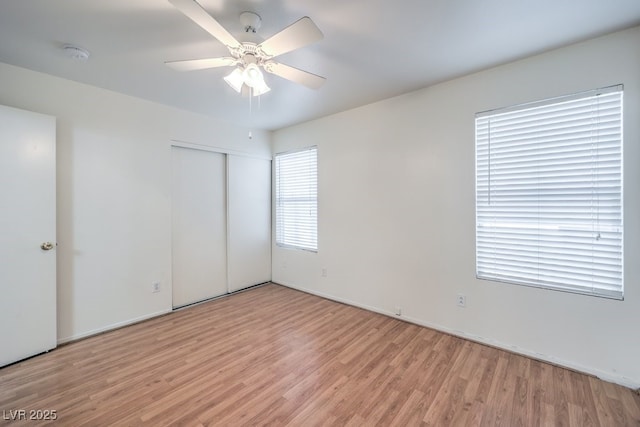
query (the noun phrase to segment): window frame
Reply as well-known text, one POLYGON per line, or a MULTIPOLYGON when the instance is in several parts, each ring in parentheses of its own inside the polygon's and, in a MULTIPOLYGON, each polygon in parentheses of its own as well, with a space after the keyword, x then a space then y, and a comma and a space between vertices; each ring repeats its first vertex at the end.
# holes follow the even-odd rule
MULTIPOLYGON (((623 153, 624 143, 624 86, 620 84, 603 88, 577 93, 571 95, 556 97, 534 102, 481 112, 475 115, 475 198, 475 214, 476 226, 475 230, 476 256, 475 264, 476 276, 479 279, 553 290, 594 296, 622 300, 624 299, 624 198, 623 175, 624 157, 623 153), (500 265, 494 268, 493 273, 482 272, 480 266, 480 256, 486 256, 486 251, 481 254, 481 250, 491 246, 483 243, 483 248, 480 247, 480 217, 486 218, 486 212, 480 213, 481 208, 485 208, 491 204, 491 173, 492 169, 490 122, 491 118, 498 117, 506 117, 510 114, 524 114, 528 111, 543 108, 554 109, 562 104, 574 101, 579 102, 586 100, 598 100, 597 95, 610 94, 619 95, 619 108, 616 112, 619 125, 619 138, 613 140, 619 150, 619 158, 617 162, 615 171, 619 177, 619 208, 616 212, 619 217, 619 239, 615 241, 619 243, 619 258, 615 258, 619 263, 619 282, 615 287, 609 287, 602 285, 588 287, 588 286, 572 284, 569 280, 565 284, 551 283, 540 279, 536 280, 526 278, 524 273, 518 278, 514 278, 518 272, 515 267, 511 270, 506 270, 506 274, 502 277, 496 273, 501 267, 508 266, 509 262, 496 263, 500 265), (480 164, 479 121, 489 121, 488 136, 484 136, 483 149, 488 150, 482 168, 480 164), (487 198, 482 205, 479 197, 480 181, 490 189, 482 194, 487 194, 487 198), (480 169, 489 177, 480 179, 480 169)), ((536 244, 539 250, 549 244, 549 240, 538 237, 536 244)), ((599 174, 601 165, 597 159, 591 167, 593 173, 599 174)), ((597 198, 601 196, 597 186, 592 184, 591 191, 597 190, 590 196, 597 198)), ((563 276, 567 275, 568 268, 566 265, 560 268, 556 268, 563 276)), ((557 128, 551 138, 555 138, 554 142, 561 140, 557 128)), ((600 111, 598 110, 596 129, 600 130, 600 111)), ((541 215, 539 207, 538 216, 538 229, 540 229, 541 215)), ((575 250, 571 251, 565 248, 566 254, 575 255, 575 250)), ((572 172, 571 166, 565 169, 557 168, 566 172, 572 172)), ((539 146, 533 148, 540 151, 542 143, 538 142, 539 146)), ((517 247, 517 243, 512 243, 511 250, 517 247)), ((482 231, 493 230, 493 229, 489 226, 482 231)), ((496 212, 501 209, 494 207, 492 211, 496 212)), ((505 224, 509 224, 507 219, 501 220, 505 224)), ((499 259, 500 255, 494 255, 494 259, 499 259)), ((577 151, 568 151, 574 155, 577 151)), ((509 250, 509 246, 504 246, 505 250, 509 250)), ((589 179, 582 179, 582 184, 589 179)), ((493 250, 497 247, 494 241, 493 250)), ((564 202, 556 202, 559 206, 564 202)), ((565 159, 571 157, 565 154, 565 159)), ((598 138, 596 145, 601 142, 598 138)), ((543 197, 549 194, 544 192, 543 197)), ((592 226, 594 220, 590 219, 592 226)), ((560 229, 562 224, 557 224, 560 229)), ((591 272, 596 271, 592 267, 591 272)), ((513 136, 513 140, 518 139, 513 136)), ((510 140, 508 143, 514 144, 510 140)), ((483 236, 485 240, 490 240, 483 236)), ((600 233, 598 231, 598 240, 600 233)), ((494 157, 493 161, 497 162, 494 157)))
MULTIPOLYGON (((316 253, 318 252, 318 149, 317 145, 295 149, 277 153, 274 156, 275 205, 276 245, 283 248, 301 250, 316 253), (308 236, 304 236, 305 230, 300 230, 305 228, 305 219, 297 218, 298 221, 288 226, 299 229, 293 232, 289 238, 284 233, 288 232, 282 228, 286 226, 285 222, 287 219, 282 211, 286 207, 291 206, 291 202, 287 203, 286 198, 281 195, 281 180, 282 178, 280 168, 282 159, 287 159, 291 156, 298 155, 305 152, 313 153, 313 161, 312 170, 307 170, 305 173, 314 172, 313 179, 308 183, 313 193, 307 200, 312 210, 310 215, 312 225, 308 231, 312 235, 308 236), (299 242, 295 243, 296 237, 299 242)), ((299 193, 293 198, 298 199, 303 198, 301 205, 304 206, 305 201, 304 199, 305 195, 299 193)), ((296 179, 300 179, 299 175, 296 179)), ((294 215, 292 219, 296 219, 294 215)))

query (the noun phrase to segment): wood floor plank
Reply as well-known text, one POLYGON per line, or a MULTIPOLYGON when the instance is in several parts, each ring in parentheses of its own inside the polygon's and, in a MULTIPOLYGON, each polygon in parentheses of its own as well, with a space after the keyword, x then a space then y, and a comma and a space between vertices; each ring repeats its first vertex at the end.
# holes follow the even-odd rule
MULTIPOLYGON (((412 324, 279 286, 270 284, 62 346, 53 351, 0 369, 0 413, 25 409, 57 411, 56 426, 180 426, 255 425, 278 426, 386 425, 397 426, 443 425, 462 426, 500 425, 511 426, 609 426, 640 425, 640 396, 629 389, 588 376, 412 324)), ((11 426, 47 425, 47 421, 16 421, 11 426)))
POLYGON ((533 419, 533 399, 528 398, 531 392, 531 387, 527 378, 519 376, 516 379, 515 389, 513 395, 511 420, 512 426, 527 426, 530 419, 533 419))
POLYGON ((406 426, 417 425, 424 417, 427 411, 427 408, 424 399, 424 394, 416 389, 412 389, 408 398, 404 402, 398 412, 388 425, 394 426, 406 426))

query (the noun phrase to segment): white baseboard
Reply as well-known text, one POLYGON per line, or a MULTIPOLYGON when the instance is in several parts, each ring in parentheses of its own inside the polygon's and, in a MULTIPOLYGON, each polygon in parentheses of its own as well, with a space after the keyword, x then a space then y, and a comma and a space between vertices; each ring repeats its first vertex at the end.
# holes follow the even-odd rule
POLYGON ((78 334, 58 339, 57 342, 58 345, 85 338, 105 332, 133 324, 156 317, 172 312, 172 309, 168 309, 162 311, 151 313, 146 315, 120 322, 108 325, 104 327, 88 331, 78 334))
POLYGON ((400 316, 395 315, 395 313, 370 306, 346 299, 327 294, 284 282, 274 282, 274 283, 324 298, 374 312, 422 326, 482 344, 498 348, 559 366, 590 375, 594 376, 602 380, 613 383, 632 389, 636 389, 640 388, 640 382, 626 377, 584 366, 548 355, 536 352, 516 346, 510 345, 494 340, 448 328, 441 325, 414 318, 408 317, 404 315, 400 316))

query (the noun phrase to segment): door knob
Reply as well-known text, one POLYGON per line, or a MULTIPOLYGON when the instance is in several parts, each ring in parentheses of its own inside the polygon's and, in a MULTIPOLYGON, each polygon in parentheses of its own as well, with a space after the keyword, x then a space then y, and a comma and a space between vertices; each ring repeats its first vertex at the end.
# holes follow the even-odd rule
POLYGON ((41 249, 46 251, 50 250, 54 248, 54 243, 50 242, 45 242, 40 245, 41 249))

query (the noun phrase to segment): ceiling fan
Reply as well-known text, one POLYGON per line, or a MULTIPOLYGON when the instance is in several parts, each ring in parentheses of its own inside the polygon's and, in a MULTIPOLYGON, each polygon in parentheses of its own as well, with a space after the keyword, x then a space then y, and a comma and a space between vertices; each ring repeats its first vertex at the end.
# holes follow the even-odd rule
MULTIPOLYGON (((326 78, 274 61, 275 57, 300 48, 322 39, 323 34, 309 17, 302 18, 261 43, 239 42, 200 5, 194 0, 168 0, 172 5, 228 48, 231 56, 190 60, 168 61, 167 65, 177 70, 184 71, 198 70, 226 66, 234 66, 234 70, 223 79, 240 94, 249 87, 251 95, 258 96, 271 90, 265 82, 261 69, 267 72, 316 90, 325 82, 326 78)), ((246 32, 255 33, 261 23, 260 16, 252 12, 244 12, 239 16, 246 32)))

